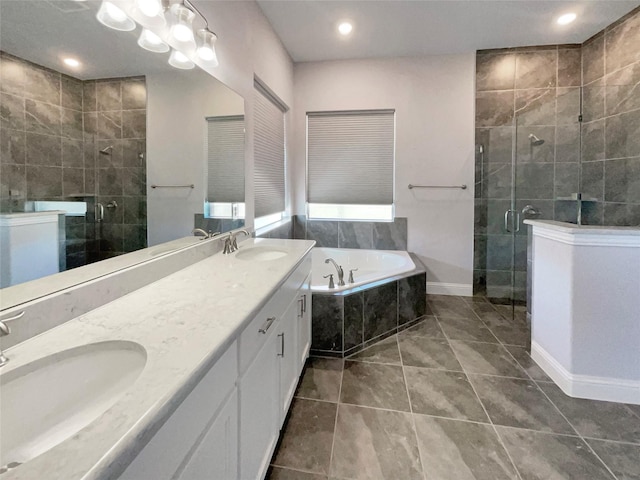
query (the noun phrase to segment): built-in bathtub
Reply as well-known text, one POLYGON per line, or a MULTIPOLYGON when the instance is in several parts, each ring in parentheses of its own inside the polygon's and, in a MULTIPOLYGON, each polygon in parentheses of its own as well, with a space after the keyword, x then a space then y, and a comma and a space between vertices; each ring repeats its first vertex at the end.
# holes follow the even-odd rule
POLYGON ((312 301, 312 354, 343 357, 358 351, 416 323, 426 312, 426 270, 418 257, 408 252, 399 251, 325 248, 314 248, 312 254, 312 277, 311 281, 312 301), (325 263, 326 258, 331 258, 344 269, 345 286, 339 286, 335 267, 330 263, 325 263), (329 289, 329 280, 323 276, 334 273, 335 288, 329 289), (348 283, 350 269, 354 269, 354 283, 348 283))

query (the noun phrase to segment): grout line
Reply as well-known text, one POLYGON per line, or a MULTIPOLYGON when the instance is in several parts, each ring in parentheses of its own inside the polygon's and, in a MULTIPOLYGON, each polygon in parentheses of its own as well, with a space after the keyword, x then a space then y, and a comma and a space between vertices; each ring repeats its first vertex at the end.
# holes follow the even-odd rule
MULTIPOLYGON (((516 474, 519 480, 523 480, 521 475, 517 468, 515 463, 509 452, 506 447, 502 438, 499 434, 491 418, 474 385, 470 380, 469 376, 461 363, 457 355, 454 350, 450 347, 461 366, 466 377, 472 389, 486 416, 489 421, 492 428, 505 453, 509 459, 516 474)), ((473 313, 479 318, 475 311, 473 313)), ((483 321, 480 319, 481 323, 483 321)))
POLYGON ((336 410, 336 417, 334 422, 334 426, 332 438, 332 442, 330 458, 328 469, 327 476, 331 476, 332 467, 334 455, 335 442, 337 427, 338 418, 340 407, 341 394, 342 390, 342 385, 344 377, 345 362, 343 360, 343 364, 340 376, 340 380, 338 392, 338 398, 336 410))

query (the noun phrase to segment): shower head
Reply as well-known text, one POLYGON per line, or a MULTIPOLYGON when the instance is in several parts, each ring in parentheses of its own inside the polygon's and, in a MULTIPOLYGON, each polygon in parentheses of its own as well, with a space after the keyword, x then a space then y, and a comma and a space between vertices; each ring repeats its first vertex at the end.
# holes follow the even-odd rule
POLYGON ((532 146, 539 146, 545 143, 545 141, 544 139, 540 139, 535 135, 530 133, 528 137, 532 146))
POLYGON ((105 155, 111 155, 112 149, 113 151, 113 146, 111 145, 108 146, 100 150, 99 153, 105 155))

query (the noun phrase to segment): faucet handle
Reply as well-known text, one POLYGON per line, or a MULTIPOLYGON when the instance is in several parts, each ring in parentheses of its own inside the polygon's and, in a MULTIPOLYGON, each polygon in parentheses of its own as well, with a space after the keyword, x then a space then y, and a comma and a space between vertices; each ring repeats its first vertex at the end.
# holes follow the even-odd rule
POLYGON ((348 282, 350 283, 354 283, 354 279, 353 274, 354 271, 358 271, 358 268, 354 268, 356 269, 350 269, 349 272, 349 277, 348 282))
POLYGON ((331 289, 335 288, 335 286, 333 278, 333 274, 329 274, 322 277, 325 278, 329 278, 329 288, 331 289))

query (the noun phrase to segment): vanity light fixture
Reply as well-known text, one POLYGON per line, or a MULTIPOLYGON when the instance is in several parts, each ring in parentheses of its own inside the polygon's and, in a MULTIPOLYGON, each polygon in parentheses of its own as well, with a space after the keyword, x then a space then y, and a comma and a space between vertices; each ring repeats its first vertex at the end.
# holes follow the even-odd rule
POLYGON ((570 12, 572 13, 567 13, 562 15, 557 19, 557 23, 560 25, 566 25, 572 22, 577 18, 577 14, 570 12))
POLYGON ((169 51, 170 47, 157 35, 153 32, 147 29, 143 28, 137 43, 141 47, 149 51, 157 53, 165 53, 169 51))
POLYGON ((100 23, 110 28, 121 31, 133 31, 136 27, 135 22, 121 9, 108 0, 103 0, 99 9, 96 15, 96 17, 100 23))
POLYGON ((171 6, 170 10, 176 19, 170 30, 170 37, 177 42, 186 46, 195 47, 195 39, 192 25, 195 18, 195 13, 184 4, 177 3, 171 6))
POLYGON ((136 0, 135 4, 135 8, 141 13, 147 17, 155 17, 159 15, 163 12, 163 6, 161 0, 136 0))
POLYGON ((186 70, 192 69, 196 66, 187 56, 178 50, 172 49, 168 62, 172 66, 176 68, 186 70))
POLYGON ((212 66, 218 66, 218 61, 214 46, 217 37, 214 33, 209 30, 205 28, 197 31, 199 37, 202 38, 202 42, 201 46, 197 49, 196 53, 200 59, 208 63, 212 66))

